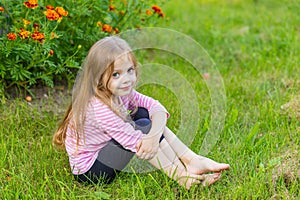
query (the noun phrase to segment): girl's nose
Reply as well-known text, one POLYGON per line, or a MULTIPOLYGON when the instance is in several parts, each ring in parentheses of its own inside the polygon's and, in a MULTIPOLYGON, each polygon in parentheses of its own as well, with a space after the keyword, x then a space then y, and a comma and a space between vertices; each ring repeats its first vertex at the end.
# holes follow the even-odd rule
POLYGON ((129 75, 125 75, 123 78, 122 83, 124 84, 130 82, 130 78, 129 75))

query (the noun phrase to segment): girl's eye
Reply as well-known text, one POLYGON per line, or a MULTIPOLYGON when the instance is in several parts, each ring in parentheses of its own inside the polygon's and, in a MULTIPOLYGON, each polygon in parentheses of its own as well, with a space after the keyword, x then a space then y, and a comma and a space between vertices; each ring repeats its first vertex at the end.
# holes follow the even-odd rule
POLYGON ((117 78, 121 75, 117 72, 116 72, 111 75, 115 78, 117 78))
POLYGON ((128 73, 133 73, 135 70, 133 67, 128 69, 128 73))

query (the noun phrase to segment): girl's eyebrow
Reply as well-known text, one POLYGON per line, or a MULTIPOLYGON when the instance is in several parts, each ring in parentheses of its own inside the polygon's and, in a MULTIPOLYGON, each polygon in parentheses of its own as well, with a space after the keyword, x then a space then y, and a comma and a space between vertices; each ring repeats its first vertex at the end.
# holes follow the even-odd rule
MULTIPOLYGON (((125 67, 124 66, 125 71, 135 66, 132 64, 131 64, 129 65, 125 67)), ((119 68, 114 68, 114 71, 123 71, 123 67, 119 68)))

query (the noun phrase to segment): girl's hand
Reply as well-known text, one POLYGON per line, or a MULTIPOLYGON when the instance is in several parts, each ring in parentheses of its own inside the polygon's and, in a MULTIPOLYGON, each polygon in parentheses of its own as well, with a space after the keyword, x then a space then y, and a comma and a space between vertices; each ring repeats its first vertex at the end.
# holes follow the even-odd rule
POLYGON ((145 136, 138 142, 137 146, 137 150, 136 154, 140 159, 149 160, 153 158, 157 153, 159 146, 159 141, 160 137, 156 136, 150 136, 152 137, 146 136, 145 136))

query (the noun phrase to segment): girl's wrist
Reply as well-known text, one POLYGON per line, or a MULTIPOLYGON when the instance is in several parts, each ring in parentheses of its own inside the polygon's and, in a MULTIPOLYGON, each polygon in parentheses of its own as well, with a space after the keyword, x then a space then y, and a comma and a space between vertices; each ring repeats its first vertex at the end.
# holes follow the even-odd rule
POLYGON ((141 138, 144 139, 152 139, 157 138, 155 139, 159 138, 158 139, 162 136, 162 133, 149 133, 145 135, 141 138))

